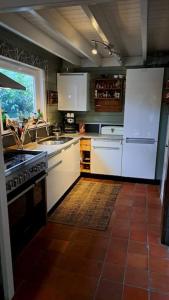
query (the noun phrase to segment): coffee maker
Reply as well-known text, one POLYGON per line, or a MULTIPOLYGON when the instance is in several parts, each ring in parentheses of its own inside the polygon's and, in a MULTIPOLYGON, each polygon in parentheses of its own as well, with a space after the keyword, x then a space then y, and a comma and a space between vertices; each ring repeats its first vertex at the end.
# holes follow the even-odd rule
POLYGON ((74 113, 70 112, 68 112, 64 115, 63 124, 63 129, 65 133, 76 133, 76 126, 74 113))

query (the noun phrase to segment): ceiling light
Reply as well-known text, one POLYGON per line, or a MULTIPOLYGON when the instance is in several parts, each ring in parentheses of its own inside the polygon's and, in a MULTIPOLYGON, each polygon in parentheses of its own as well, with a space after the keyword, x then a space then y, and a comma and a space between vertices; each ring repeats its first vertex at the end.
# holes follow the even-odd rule
POLYGON ((94 43, 94 45, 91 51, 92 51, 92 54, 97 55, 98 51, 97 50, 98 43, 99 44, 103 45, 106 50, 108 50, 109 55, 111 56, 114 52, 113 46, 111 44, 107 44, 107 43, 95 40, 92 40, 92 43, 94 43))
POLYGON ((95 41, 94 46, 92 49, 92 53, 93 55, 97 55, 98 53, 97 49, 97 45, 95 41))

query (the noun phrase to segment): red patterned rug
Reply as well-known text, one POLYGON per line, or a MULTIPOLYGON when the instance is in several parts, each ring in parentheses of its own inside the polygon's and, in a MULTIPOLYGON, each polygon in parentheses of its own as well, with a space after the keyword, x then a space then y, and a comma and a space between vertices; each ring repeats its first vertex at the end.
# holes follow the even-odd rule
POLYGON ((81 178, 77 184, 73 188, 58 207, 54 211, 49 218, 49 221, 69 225, 81 227, 89 228, 97 230, 105 230, 107 227, 110 219, 121 184, 114 182, 110 183, 89 181, 81 178))

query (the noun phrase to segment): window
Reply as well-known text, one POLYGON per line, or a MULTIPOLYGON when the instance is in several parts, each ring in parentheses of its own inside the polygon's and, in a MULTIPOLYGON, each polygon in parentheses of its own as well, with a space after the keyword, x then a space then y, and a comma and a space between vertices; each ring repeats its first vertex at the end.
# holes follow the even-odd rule
POLYGON ((10 119, 21 117, 20 116, 28 118, 32 113, 36 112, 36 108, 35 89, 35 81, 33 76, 22 73, 16 72, 2 68, 0 68, 0 72, 13 79, 27 88, 25 90, 5 89, 1 88, 0 93, 1 109, 6 112, 10 119))
POLYGON ((45 88, 44 84, 45 80, 44 71, 40 69, 33 67, 11 60, 4 58, 0 59, 0 72, 11 78, 27 88, 24 92, 24 90, 9 89, 0 88, 0 109, 4 110, 11 119, 15 119, 21 117, 21 116, 27 118, 33 113, 37 112, 39 108, 43 114, 45 120, 46 116, 45 96, 45 88))

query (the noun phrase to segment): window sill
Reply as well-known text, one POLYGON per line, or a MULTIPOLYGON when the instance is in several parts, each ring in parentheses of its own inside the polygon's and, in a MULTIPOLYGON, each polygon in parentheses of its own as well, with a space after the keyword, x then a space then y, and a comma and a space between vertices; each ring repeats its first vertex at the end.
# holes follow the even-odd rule
MULTIPOLYGON (((33 125, 29 126, 29 130, 32 130, 37 128, 46 127, 47 124, 49 127, 50 123, 51 122, 49 122, 45 123, 36 125, 33 125)), ((6 130, 2 130, 4 131, 0 134, 3 136, 3 135, 7 135, 12 134, 10 129, 6 130)))

